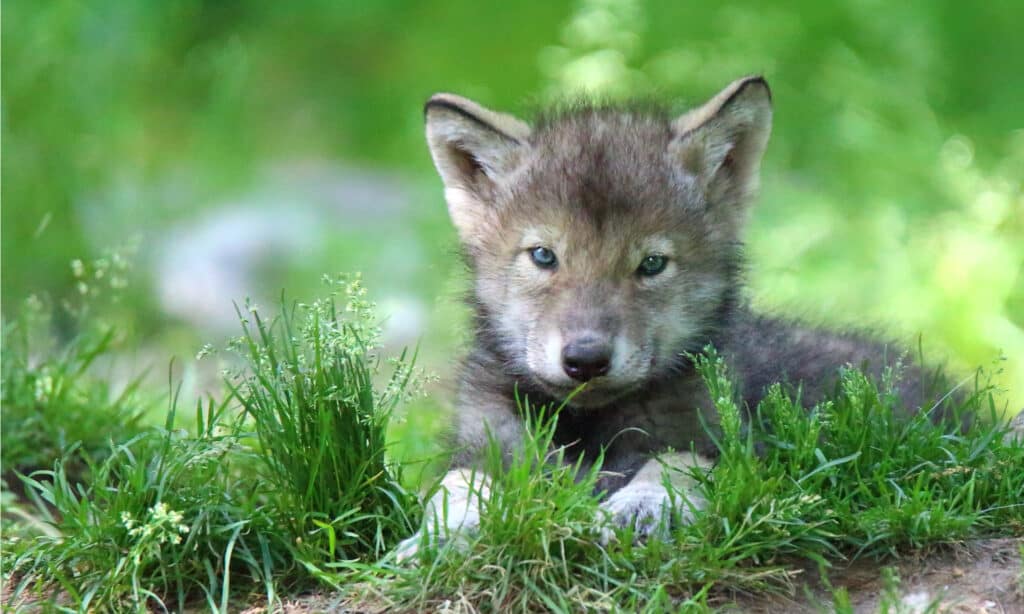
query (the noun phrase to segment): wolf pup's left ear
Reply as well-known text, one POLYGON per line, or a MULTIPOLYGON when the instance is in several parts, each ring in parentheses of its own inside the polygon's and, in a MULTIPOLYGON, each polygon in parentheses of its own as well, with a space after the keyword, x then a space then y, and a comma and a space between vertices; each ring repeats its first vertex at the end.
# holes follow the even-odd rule
POLYGON ((674 134, 669 146, 669 154, 685 173, 694 179, 708 206, 742 203, 758 188, 760 162, 770 134, 772 111, 770 90, 762 76, 750 76, 735 81, 702 106, 692 110, 676 119, 672 126, 674 134))
POLYGON ((425 103, 426 136, 433 160, 445 186, 445 195, 451 218, 465 244, 472 245, 481 238, 481 227, 494 213, 490 200, 503 179, 517 167, 527 146, 531 130, 527 124, 511 116, 489 110, 467 99, 451 94, 436 94, 425 103))

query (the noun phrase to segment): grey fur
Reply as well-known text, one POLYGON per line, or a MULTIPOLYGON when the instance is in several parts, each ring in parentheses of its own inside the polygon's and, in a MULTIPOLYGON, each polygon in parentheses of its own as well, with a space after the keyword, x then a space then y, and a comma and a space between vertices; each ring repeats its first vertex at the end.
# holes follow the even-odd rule
MULTIPOLYGON (((581 105, 543 118, 533 127, 447 94, 430 99, 426 106, 428 140, 474 277, 475 342, 460 371, 454 439, 454 466, 474 466, 491 432, 509 452, 521 441, 522 425, 513 396, 528 397, 532 405, 559 404, 575 384, 558 375, 550 345, 585 334, 611 340, 628 351, 605 377, 595 378, 559 417, 555 442, 594 458, 606 446, 604 469, 612 472, 602 485, 610 494, 623 487, 651 458, 669 448, 714 453, 700 421, 715 421, 707 390, 685 355, 713 344, 730 363, 744 403, 754 408, 770 383, 783 381, 802 386, 804 402, 812 404, 833 390, 840 366, 866 366, 876 376, 900 351, 861 335, 831 332, 753 313, 741 301, 742 230, 770 129, 771 109, 769 89, 760 76, 737 80, 705 105, 674 119, 659 110, 581 105), (638 277, 637 265, 650 251, 669 255, 670 267, 656 277, 638 277), (549 247, 558 255, 557 268, 542 271, 529 259, 530 248, 549 247)), ((900 392, 910 407, 923 402, 917 370, 911 369, 900 392)), ((636 507, 652 515, 654 502, 643 499, 636 507)))

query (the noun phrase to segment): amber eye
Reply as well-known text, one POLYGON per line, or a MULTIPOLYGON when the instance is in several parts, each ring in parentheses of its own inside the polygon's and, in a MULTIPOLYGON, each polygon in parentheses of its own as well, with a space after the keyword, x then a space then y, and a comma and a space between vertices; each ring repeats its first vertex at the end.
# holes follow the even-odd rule
POLYGON ((553 251, 545 247, 537 247, 530 250, 530 256, 535 265, 543 269, 551 269, 555 267, 557 263, 557 259, 553 251))
POLYGON ((668 258, 662 255, 649 255, 644 258, 637 270, 637 273, 642 276, 654 276, 664 271, 668 262, 668 258))

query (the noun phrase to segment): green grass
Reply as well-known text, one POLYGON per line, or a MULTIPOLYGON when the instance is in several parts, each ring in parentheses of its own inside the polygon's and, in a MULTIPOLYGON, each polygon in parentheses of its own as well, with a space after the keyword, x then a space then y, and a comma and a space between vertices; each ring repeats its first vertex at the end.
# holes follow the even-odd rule
POLYGON ((601 528, 594 520, 599 517, 598 500, 594 495, 599 463, 588 469, 565 458, 563 450, 552 447, 557 412, 539 408, 535 415, 525 400, 522 410, 529 426, 524 444, 508 462, 497 443, 491 442, 482 471, 474 476, 473 489, 481 499, 482 514, 479 532, 468 541, 452 539, 439 549, 432 549, 424 536, 418 568, 399 576, 400 580, 389 592, 390 598, 416 608, 435 609, 454 595, 491 610, 547 608, 566 611, 598 604, 593 599, 607 600, 608 583, 599 583, 591 567, 602 563, 594 558, 601 528), (584 592, 567 591, 585 577, 584 592))
MULTIPOLYGON (((712 432, 720 455, 712 470, 691 470, 708 504, 691 524, 674 514, 668 540, 635 541, 631 529, 610 529, 595 491, 601 458, 582 466, 551 445, 559 409, 521 407, 529 429, 521 449, 509 462, 492 444, 480 473, 491 476, 477 533, 436 548, 425 542, 414 566, 397 566, 389 550, 416 529, 422 510, 402 484, 402 472, 384 438, 388 420, 398 403, 419 392, 422 375, 404 355, 390 361, 379 354, 375 321, 358 278, 332 280, 327 298, 306 304, 286 303, 268 320, 252 305, 240 310, 243 335, 229 346, 242 365, 226 374, 225 395, 197 404, 194 427, 182 429, 183 417, 172 394, 165 423, 132 436, 117 430, 99 452, 72 443, 51 466, 23 477, 27 500, 4 493, 3 574, 13 590, 12 604, 28 598, 69 610, 234 609, 256 602, 269 604, 308 589, 338 590, 352 604, 364 600, 397 608, 436 609, 449 600, 485 610, 514 611, 604 609, 631 611, 708 610, 728 603, 730 592, 789 591, 796 585, 795 563, 811 560, 825 573, 833 562, 856 557, 884 560, 904 552, 978 537, 1024 535, 1024 443, 1008 440, 988 388, 975 384, 976 392, 950 404, 950 421, 936 423, 927 412, 904 418, 893 391, 898 371, 875 383, 853 368, 843 371, 834 397, 807 411, 797 396, 776 384, 745 421, 724 361, 709 348, 696 362, 716 404, 721 426, 712 432), (968 412, 978 417, 961 430, 961 417, 968 412)), ((71 364, 86 345, 72 343, 64 352, 71 364)), ((37 363, 19 359, 27 378, 37 363)), ((837 591, 836 608, 849 601, 837 591)))
POLYGON ((277 317, 267 323, 252 309, 253 328, 243 321, 244 335, 234 344, 247 362, 239 372, 228 374, 224 399, 197 404, 194 434, 176 427, 177 399, 172 397, 165 425, 111 444, 100 459, 77 443, 67 448, 53 466, 21 477, 29 500, 35 504, 36 523, 5 533, 3 572, 14 588, 12 601, 32 597, 75 610, 138 610, 204 604, 221 611, 258 593, 270 604, 281 594, 341 577, 333 568, 353 559, 379 556, 410 531, 418 516, 416 500, 400 487, 398 470, 386 460, 384 438, 390 411, 416 387, 412 365, 402 358, 392 361, 393 374, 381 393, 374 391, 373 378, 383 367, 374 345, 376 338, 358 281, 340 285, 344 312, 335 303, 337 291, 309 306, 283 307, 277 317), (84 464, 85 472, 70 469, 84 464))
MULTIPOLYGON (((0 465, 5 479, 10 480, 15 471, 29 471, 49 465, 71 444, 76 444, 84 455, 97 460, 110 450, 110 441, 123 441, 140 432, 143 419, 154 409, 158 397, 140 389, 141 374, 119 384, 94 376, 103 367, 110 369, 115 356, 125 349, 127 330, 108 317, 111 302, 119 299, 128 265, 124 256, 114 253, 88 263, 74 260, 71 268, 77 285, 75 296, 56 305, 34 295, 23 301, 15 318, 2 320, 3 359, 0 374, 4 429, 0 433, 0 465), (69 339, 60 343, 53 331, 57 327, 73 331, 69 339)), ((80 476, 85 466, 70 459, 66 470, 73 476, 80 476)))
POLYGON ((252 478, 256 458, 242 443, 242 434, 234 430, 218 435, 224 407, 212 404, 203 412, 202 423, 212 426, 190 437, 172 429, 173 411, 166 428, 150 430, 133 439, 113 446, 105 461, 90 465, 89 482, 72 481, 65 468, 68 461, 80 457, 74 448, 49 471, 37 471, 23 479, 40 515, 51 525, 54 533, 21 537, 18 541, 5 543, 4 574, 12 574, 14 603, 24 594, 76 610, 132 611, 150 608, 179 607, 184 603, 203 599, 212 609, 242 591, 258 585, 272 597, 274 586, 269 570, 294 568, 285 536, 277 530, 272 506, 265 502, 252 478))
POLYGON ((497 476, 483 500, 480 531, 465 547, 453 542, 437 551, 426 548, 415 571, 399 575, 389 595, 399 603, 414 608, 436 608, 447 599, 459 599, 494 611, 575 610, 582 608, 662 611, 667 606, 703 609, 719 603, 726 591, 789 590, 793 584, 792 562, 810 559, 826 570, 832 561, 853 557, 885 557, 909 550, 991 535, 1022 534, 1024 525, 1024 474, 1013 469, 1024 464, 1024 446, 1002 442, 1005 426, 994 420, 977 419, 962 433, 958 432, 959 417, 969 411, 987 419, 998 415, 984 387, 951 410, 950 421, 937 424, 925 413, 903 420, 892 389, 895 376, 876 384, 854 369, 845 370, 836 396, 808 412, 776 385, 755 410, 751 428, 745 428, 723 361, 711 351, 698 363, 721 417, 718 461, 710 473, 695 472, 709 505, 693 524, 675 523, 672 541, 635 544, 629 529, 620 531, 608 547, 595 540, 602 516, 593 489, 597 467, 573 481, 574 469, 549 451, 554 419, 535 423, 522 451, 505 471, 496 448, 492 446, 485 471, 497 476))

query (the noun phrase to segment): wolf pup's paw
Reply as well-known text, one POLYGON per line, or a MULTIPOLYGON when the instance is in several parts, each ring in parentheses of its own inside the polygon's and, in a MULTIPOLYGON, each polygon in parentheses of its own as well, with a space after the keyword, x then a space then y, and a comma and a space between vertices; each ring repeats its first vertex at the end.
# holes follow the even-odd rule
MULTIPOLYGON (((662 483, 644 483, 642 484, 630 484, 615 492, 602 503, 601 507, 609 513, 610 521, 617 527, 632 527, 634 538, 640 540, 655 537, 662 540, 669 539, 672 521, 676 518, 687 524, 694 520, 694 511, 704 508, 704 499, 694 492, 686 492, 686 497, 678 496, 672 497, 662 483)), ((614 532, 605 530, 602 534, 602 542, 606 543, 613 538, 614 532)))
POLYGON ((484 477, 466 470, 456 470, 448 473, 442 481, 440 488, 425 505, 422 529, 412 536, 402 541, 395 550, 398 563, 413 561, 421 546, 425 544, 435 547, 451 542, 456 548, 463 549, 468 546, 470 536, 477 531, 480 522, 479 497, 489 497, 489 481, 484 477))
POLYGON ((463 501, 449 499, 446 511, 438 513, 440 506, 436 495, 426 506, 422 528, 413 535, 399 543, 395 550, 397 563, 415 562, 415 557, 424 545, 435 548, 451 543, 456 549, 465 550, 468 546, 469 538, 476 533, 479 526, 479 512, 474 503, 467 504, 463 501))
POLYGON ((400 564, 415 564, 416 556, 420 551, 421 546, 426 545, 433 548, 438 548, 450 543, 458 550, 464 550, 468 547, 469 537, 476 532, 477 526, 468 523, 458 528, 452 529, 442 526, 436 531, 433 526, 429 530, 425 527, 410 537, 399 543, 395 550, 396 561, 400 564))

